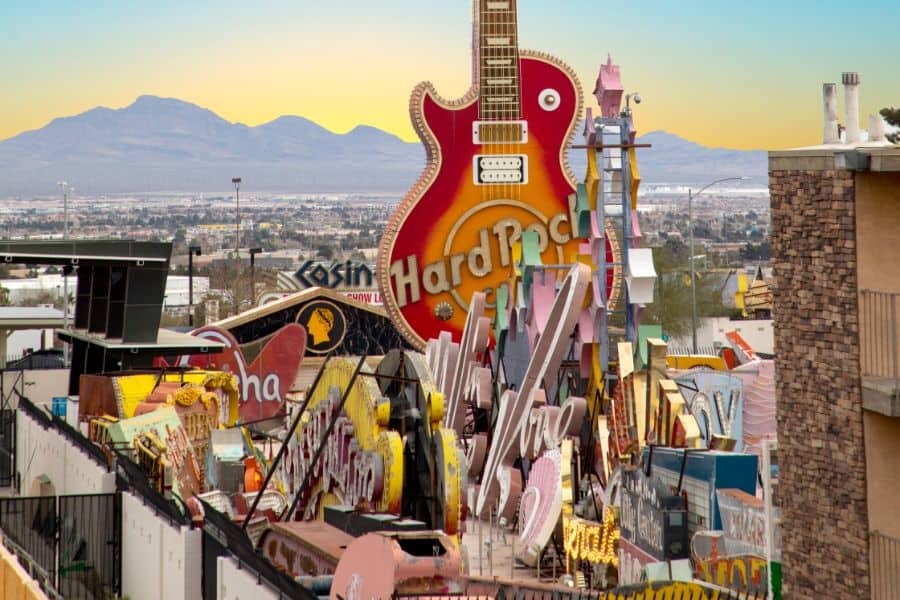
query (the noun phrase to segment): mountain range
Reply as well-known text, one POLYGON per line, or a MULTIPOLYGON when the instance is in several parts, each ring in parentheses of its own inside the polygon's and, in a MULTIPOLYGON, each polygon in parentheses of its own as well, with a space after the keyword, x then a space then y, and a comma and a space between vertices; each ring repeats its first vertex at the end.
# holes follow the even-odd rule
MULTIPOLYGON (((242 175, 247 190, 304 193, 327 192, 405 192, 421 173, 425 158, 422 144, 405 142, 393 134, 363 124, 344 134, 334 133, 305 118, 287 115, 255 127, 227 121, 209 110, 177 99, 143 96, 121 110, 99 107, 74 116, 55 119, 41 129, 25 132, 0 142, 0 198, 54 193, 57 180, 69 180, 81 194, 171 191, 197 192, 229 189, 231 176, 242 175)), ((767 177, 766 152, 704 147, 662 130, 639 136, 638 142, 653 144, 651 149, 640 150, 639 163, 645 183, 673 184, 700 184, 723 176, 746 175, 761 184, 767 177)), ((582 152, 572 153, 572 167, 579 176, 585 166, 582 152)))

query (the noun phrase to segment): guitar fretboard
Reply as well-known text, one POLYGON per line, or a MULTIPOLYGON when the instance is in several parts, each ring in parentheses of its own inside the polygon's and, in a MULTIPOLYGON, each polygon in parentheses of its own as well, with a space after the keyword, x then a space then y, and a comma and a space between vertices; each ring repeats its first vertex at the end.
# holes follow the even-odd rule
POLYGON ((517 15, 516 0, 478 0, 479 94, 479 117, 483 120, 512 120, 520 118, 521 108, 520 102, 519 59, 517 35, 517 15))

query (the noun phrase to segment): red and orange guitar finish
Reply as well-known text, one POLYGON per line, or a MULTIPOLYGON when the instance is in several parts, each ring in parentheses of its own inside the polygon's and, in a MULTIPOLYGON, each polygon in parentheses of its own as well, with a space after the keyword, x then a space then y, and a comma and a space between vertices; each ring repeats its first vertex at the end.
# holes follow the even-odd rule
POLYGON ((467 94, 457 101, 447 101, 438 96, 430 82, 420 83, 411 95, 410 110, 413 123, 427 151, 427 167, 389 221, 379 250, 378 277, 388 313, 411 343, 420 347, 443 331, 451 331, 458 342, 465 323, 468 304, 474 291, 485 291, 491 309, 496 289, 509 278, 514 262, 510 248, 524 230, 537 231, 541 241, 541 257, 544 264, 574 263, 581 241, 578 237, 568 196, 576 190, 565 152, 581 112, 580 85, 572 69, 548 55, 517 50, 516 1, 476 0, 475 82, 467 94))

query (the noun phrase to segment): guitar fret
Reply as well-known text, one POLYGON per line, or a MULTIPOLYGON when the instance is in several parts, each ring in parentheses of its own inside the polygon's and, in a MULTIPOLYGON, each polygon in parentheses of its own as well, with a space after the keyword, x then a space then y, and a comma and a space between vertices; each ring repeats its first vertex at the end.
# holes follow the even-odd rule
POLYGON ((479 67, 479 81, 480 85, 479 106, 480 115, 489 118, 506 118, 517 117, 521 112, 516 0, 479 0, 478 5, 479 24, 477 44, 480 50, 479 67))

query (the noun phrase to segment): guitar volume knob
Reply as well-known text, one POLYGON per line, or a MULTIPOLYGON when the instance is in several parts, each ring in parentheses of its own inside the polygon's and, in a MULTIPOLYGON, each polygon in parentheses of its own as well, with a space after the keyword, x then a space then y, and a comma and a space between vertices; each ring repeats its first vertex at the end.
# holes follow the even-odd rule
POLYGON ((538 101, 542 109, 549 112, 557 110, 561 104, 560 99, 560 93, 556 90, 551 88, 547 88, 539 92, 538 101))

